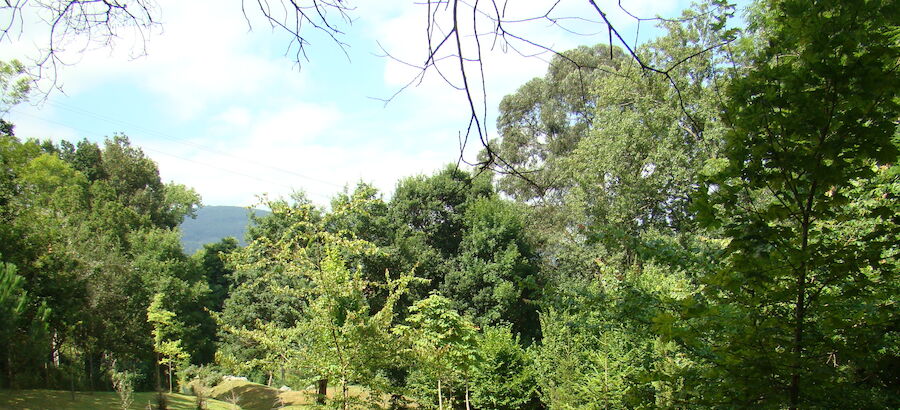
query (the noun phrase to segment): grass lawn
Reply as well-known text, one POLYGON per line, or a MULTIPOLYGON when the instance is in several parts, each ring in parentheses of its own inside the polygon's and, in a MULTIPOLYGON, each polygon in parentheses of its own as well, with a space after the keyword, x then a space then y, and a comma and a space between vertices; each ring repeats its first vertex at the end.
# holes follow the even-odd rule
MULTIPOLYGON (((316 394, 314 390, 281 391, 264 385, 238 380, 226 380, 208 391, 207 395, 229 403, 234 402, 238 404, 241 409, 252 410, 266 410, 274 408, 293 409, 304 409, 315 408, 316 394)), ((358 386, 349 386, 348 391, 350 397, 364 400, 369 399, 370 392, 366 389, 358 386)), ((329 400, 339 397, 341 393, 339 386, 329 385, 327 392, 327 396, 329 400)), ((381 408, 387 408, 390 399, 390 395, 382 395, 380 404, 381 408)))
MULTIPOLYGON (((71 392, 67 391, 45 390, 0 390, 0 409, 26 409, 33 410, 60 409, 83 410, 106 409, 120 409, 119 396, 114 392, 76 392, 73 401, 71 392)), ((196 409, 195 397, 181 394, 167 394, 169 409, 196 409)), ((141 392, 134 394, 131 409, 139 410, 146 408, 147 404, 156 402, 156 392, 141 392)), ((207 400, 207 410, 230 410, 236 408, 227 403, 215 400, 207 400)))
MULTIPOLYGON (((296 409, 307 409, 315 407, 315 391, 280 391, 271 387, 245 381, 228 380, 207 391, 206 409, 211 410, 267 410, 275 408, 296 409), (232 401, 240 407, 232 405, 232 401)), ((0 390, 0 409, 46 410, 68 409, 75 410, 120 409, 119 396, 114 392, 75 392, 74 401, 70 391, 46 390, 0 390)), ((196 409, 196 400, 194 396, 178 394, 167 394, 169 409, 178 410, 196 409)), ((137 410, 146 409, 148 403, 156 404, 156 392, 142 392, 134 394, 131 409, 137 410)), ((368 390, 355 386, 349 386, 350 397, 367 398, 369 394, 368 390)), ((329 386, 327 397, 332 399, 340 395, 339 386, 329 386)), ((382 405, 386 407, 389 398, 386 394, 382 399, 382 405)))

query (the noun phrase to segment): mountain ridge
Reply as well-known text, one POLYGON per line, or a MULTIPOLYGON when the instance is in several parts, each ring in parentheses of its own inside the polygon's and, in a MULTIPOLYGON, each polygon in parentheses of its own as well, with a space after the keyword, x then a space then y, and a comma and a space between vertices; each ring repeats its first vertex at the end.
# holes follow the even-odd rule
POLYGON ((268 211, 235 206, 203 206, 198 209, 194 218, 186 217, 180 225, 182 236, 182 246, 187 254, 192 254, 202 248, 204 244, 217 242, 226 237, 235 237, 241 246, 246 245, 244 237, 250 222, 251 212, 257 216, 264 216, 271 213, 268 211))

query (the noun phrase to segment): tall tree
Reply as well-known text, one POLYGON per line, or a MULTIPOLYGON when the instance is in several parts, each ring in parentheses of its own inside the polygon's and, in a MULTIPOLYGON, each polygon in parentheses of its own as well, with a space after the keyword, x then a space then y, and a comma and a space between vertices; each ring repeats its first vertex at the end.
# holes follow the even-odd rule
POLYGON ((506 96, 501 100, 497 122, 500 139, 495 142, 497 152, 509 167, 527 176, 527 180, 513 173, 503 175, 497 182, 501 190, 519 200, 527 201, 544 199, 556 204, 563 199, 572 182, 560 170, 560 160, 569 155, 593 127, 595 114, 594 110, 597 100, 606 97, 604 93, 594 91, 594 83, 601 78, 623 76, 620 70, 627 61, 621 50, 617 47, 601 44, 590 47, 584 46, 561 53, 551 60, 546 75, 530 80, 514 93, 506 96))
POLYGON ((900 46, 897 34, 900 10, 892 1, 855 2, 774 0, 759 3, 751 25, 760 39, 750 53, 752 65, 732 83, 723 117, 730 127, 724 158, 710 162, 711 181, 700 188, 698 199, 707 222, 721 230, 728 241, 721 270, 704 280, 709 309, 705 311, 709 332, 714 389, 708 390, 710 403, 799 407, 897 405, 870 374, 877 356, 863 353, 850 340, 872 342, 866 349, 892 349, 881 336, 883 320, 896 320, 892 298, 884 293, 896 280, 896 239, 885 240, 896 229, 896 216, 884 218, 892 204, 875 199, 861 185, 883 190, 886 201, 894 195, 891 185, 871 186, 871 177, 888 173, 897 159, 896 121, 900 113, 900 73, 897 68, 900 46))

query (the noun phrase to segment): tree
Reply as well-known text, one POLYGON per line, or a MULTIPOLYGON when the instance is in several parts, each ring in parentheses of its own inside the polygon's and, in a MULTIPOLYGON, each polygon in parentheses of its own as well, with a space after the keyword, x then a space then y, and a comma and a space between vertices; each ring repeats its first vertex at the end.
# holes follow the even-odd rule
MULTIPOLYGON (((291 206, 283 202, 271 202, 272 215, 265 218, 258 228, 279 227, 257 237, 231 257, 237 272, 254 272, 262 278, 260 298, 280 298, 291 302, 277 307, 276 312, 290 319, 260 317, 249 323, 220 321, 223 329, 235 343, 255 348, 254 364, 270 372, 287 370, 306 380, 319 380, 321 392, 329 381, 339 380, 342 393, 340 402, 346 409, 355 398, 349 396, 349 383, 362 383, 377 391, 383 391, 387 383, 381 373, 393 364, 395 343, 390 331, 393 324, 395 307, 415 279, 410 272, 394 278, 385 270, 381 281, 367 280, 361 261, 371 260, 364 256, 381 252, 374 244, 355 238, 353 231, 331 230, 360 215, 360 209, 366 209, 367 200, 355 198, 320 217, 313 206, 302 202, 291 206), (354 268, 349 261, 357 261, 354 268), (384 294, 384 299, 373 297, 384 294)), ((225 319, 232 301, 236 292, 227 302, 221 319, 225 319)), ((248 283, 241 282, 238 291, 248 283)))
POLYGON ((210 295, 210 305, 213 310, 217 312, 221 312, 225 301, 229 294, 231 289, 234 284, 231 277, 234 271, 226 265, 226 260, 230 254, 239 248, 237 239, 231 237, 227 237, 215 243, 207 244, 192 257, 195 258, 211 290, 210 295))
POLYGON ((511 324, 515 334, 528 344, 540 338, 538 315, 538 304, 541 298, 544 281, 539 273, 537 244, 528 231, 522 206, 494 197, 477 199, 468 205, 464 215, 462 237, 458 253, 452 260, 452 270, 447 272, 440 289, 454 301, 458 309, 480 326, 511 324))
POLYGON ((161 293, 156 293, 147 309, 147 321, 153 326, 153 347, 157 354, 157 383, 159 379, 159 365, 168 366, 168 376, 169 392, 173 392, 173 376, 175 369, 185 364, 189 357, 182 346, 181 338, 184 331, 184 324, 177 318, 175 313, 165 308, 165 296, 161 293))
MULTIPOLYGON (((465 391, 465 405, 469 407, 469 383, 475 362, 476 330, 472 323, 453 309, 451 300, 437 294, 433 294, 427 298, 416 302, 410 309, 410 314, 403 325, 398 325, 393 331, 405 340, 418 364, 416 370, 433 383, 438 402, 438 408, 443 409, 445 405, 444 390, 456 383, 463 384, 465 391)), ((421 402, 425 402, 425 397, 417 397, 421 402)))
POLYGON ((478 199, 495 195, 488 176, 484 174, 477 176, 450 165, 430 177, 422 176, 411 177, 400 181, 390 203, 390 217, 393 221, 393 246, 399 258, 400 268, 406 270, 415 268, 417 275, 430 281, 428 285, 414 291, 415 299, 426 297, 430 291, 440 289, 448 272, 453 270, 452 259, 459 254, 465 230, 465 211, 478 199))
MULTIPOLYGON (((54 312, 47 319, 47 334, 34 333, 37 341, 29 346, 34 349, 50 349, 47 353, 22 351, 22 370, 46 369, 42 371, 27 371, 32 380, 19 379, 24 385, 60 386, 63 378, 70 380, 76 377, 84 381, 84 388, 93 389, 102 375, 103 357, 111 355, 152 365, 150 329, 146 320, 146 312, 153 292, 165 292, 173 298, 183 298, 168 308, 202 325, 204 316, 197 302, 205 293, 193 267, 182 253, 176 232, 157 227, 169 225, 168 219, 181 218, 198 200, 196 194, 182 187, 160 184, 155 164, 138 152, 120 148, 129 143, 124 137, 109 142, 120 155, 111 155, 119 166, 104 168, 104 152, 95 145, 84 141, 78 145, 31 141, 21 142, 10 135, 2 138, 2 200, 4 204, 0 226, 0 251, 20 268, 24 288, 36 302, 27 306, 26 317, 35 317, 42 302, 54 312), (135 205, 136 197, 161 199, 135 205), (116 181, 138 181, 127 189, 116 181)), ((188 337, 184 348, 195 354, 199 349, 195 338, 188 337)), ((189 326, 188 336, 196 335, 194 326, 189 326)))
POLYGON ((699 189, 697 200, 708 225, 717 228, 728 241, 720 271, 704 279, 706 310, 702 310, 709 333, 687 339, 696 343, 708 336, 714 390, 707 390, 709 402, 791 407, 858 405, 888 406, 877 380, 860 375, 872 371, 871 355, 859 352, 849 340, 876 341, 877 349, 887 349, 876 325, 871 334, 854 330, 884 320, 891 303, 884 293, 896 279, 896 241, 884 242, 884 235, 894 231, 895 218, 883 218, 888 202, 872 202, 871 190, 882 190, 885 199, 891 198, 893 188, 868 182, 896 172, 889 170, 898 157, 896 120, 900 114, 900 73, 896 70, 900 49, 896 32, 900 13, 892 2, 772 1, 760 3, 750 25, 760 39, 749 52, 751 63, 731 85, 723 117, 729 126, 725 157, 709 162, 710 181, 699 189))
MULTIPOLYGON (((8 62, 0 61, 0 115, 7 113, 11 107, 25 100, 29 94, 31 86, 30 79, 26 74, 25 66, 19 60, 12 60, 8 62)), ((11 129, 10 132, 3 132, 3 134, 11 134, 11 129)), ((9 124, 4 121, 3 124, 9 124)))
POLYGON ((35 304, 24 289, 24 278, 16 274, 16 266, 5 262, 0 259, 0 343, 6 348, 6 355, 2 358, 4 371, 3 373, 4 385, 15 388, 15 376, 19 358, 14 359, 13 352, 21 352, 28 351, 26 345, 33 343, 46 333, 46 325, 50 311, 44 303, 39 305, 33 317, 29 318, 26 316, 30 313, 29 304, 35 304))
POLYGON ((588 134, 593 126, 597 99, 609 98, 605 93, 594 91, 594 85, 598 79, 608 76, 624 76, 619 70, 628 63, 620 48, 611 48, 607 45, 596 45, 592 47, 584 46, 563 52, 551 60, 546 75, 532 80, 523 85, 514 93, 503 97, 499 106, 500 113, 497 122, 499 140, 493 144, 495 152, 505 160, 509 167, 529 176, 527 180, 514 173, 501 174, 498 183, 500 190, 521 201, 545 200, 556 204, 563 199, 572 181, 560 168, 560 161, 568 156, 588 134))
POLYGON ((295 195, 293 204, 286 201, 270 201, 266 203, 272 213, 263 217, 251 216, 252 223, 248 228, 247 237, 248 245, 230 254, 225 265, 234 272, 229 277, 235 285, 231 289, 220 313, 216 315, 220 342, 215 360, 231 371, 239 372, 262 382, 275 371, 281 369, 271 367, 278 364, 268 359, 271 353, 263 343, 253 338, 244 337, 236 331, 244 328, 252 330, 263 324, 281 329, 290 329, 299 320, 306 305, 306 299, 296 297, 296 293, 280 291, 284 289, 301 289, 308 285, 300 275, 285 274, 286 264, 271 257, 283 250, 276 245, 281 241, 288 241, 295 237, 309 237, 322 222, 321 210, 316 209, 303 195, 295 195))
MULTIPOLYGON (((632 64, 624 64, 612 75, 603 76, 592 84, 595 97, 592 128, 570 154, 560 159, 560 171, 573 186, 567 199, 583 224, 596 230, 597 235, 610 235, 609 227, 630 238, 650 230, 685 232, 693 230, 693 212, 689 209, 690 197, 706 159, 716 155, 722 140, 723 126, 718 117, 718 88, 727 84, 729 74, 723 66, 727 56, 711 51, 685 62, 670 72, 669 80, 677 84, 675 89, 662 78, 635 75, 636 67, 632 64)), ((684 11, 679 22, 665 22, 660 25, 668 32, 638 50, 647 60, 661 64, 680 60, 728 40, 734 32, 725 29, 724 23, 732 9, 705 4, 684 11)))
POLYGON ((529 407, 536 407, 537 384, 535 380, 535 369, 531 359, 509 327, 484 327, 478 335, 476 349, 476 362, 473 372, 471 394, 471 402, 477 408, 508 409, 519 409, 529 407))

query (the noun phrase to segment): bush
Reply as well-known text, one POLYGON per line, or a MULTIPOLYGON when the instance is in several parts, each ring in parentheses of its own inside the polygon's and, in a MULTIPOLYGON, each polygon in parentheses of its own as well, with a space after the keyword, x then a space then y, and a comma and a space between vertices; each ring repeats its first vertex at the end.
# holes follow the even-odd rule
POLYGON ((519 343, 519 339, 512 334, 510 327, 486 327, 478 339, 477 352, 479 360, 474 372, 471 388, 471 403, 478 408, 511 409, 518 409, 531 407, 538 402, 536 392, 536 382, 534 376, 534 370, 529 356, 519 343))
POLYGON ((215 386, 222 382, 225 373, 223 369, 214 365, 201 366, 192 365, 187 367, 180 372, 181 379, 180 384, 186 393, 191 393, 192 387, 188 387, 195 381, 204 387, 210 388, 215 386))
POLYGON ((126 370, 124 371, 117 371, 113 370, 110 375, 113 386, 120 398, 120 402, 122 410, 126 410, 131 406, 133 399, 134 386, 136 377, 134 373, 126 370))

